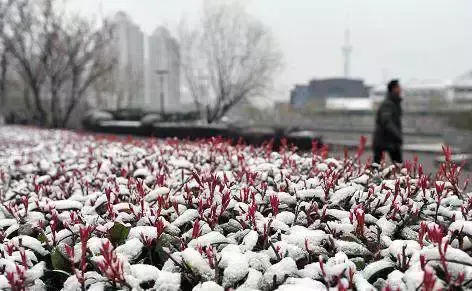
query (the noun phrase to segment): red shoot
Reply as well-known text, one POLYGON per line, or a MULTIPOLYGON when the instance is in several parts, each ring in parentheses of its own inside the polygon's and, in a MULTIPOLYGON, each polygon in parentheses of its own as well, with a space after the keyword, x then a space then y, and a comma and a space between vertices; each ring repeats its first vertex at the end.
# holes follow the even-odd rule
POLYGON ((450 163, 452 159, 452 151, 450 147, 451 146, 444 146, 443 144, 442 148, 443 154, 445 158, 446 163, 450 163))
POLYGON ((222 197, 222 203, 220 213, 221 216, 225 210, 226 211, 227 208, 230 202, 231 198, 231 194, 229 190, 226 190, 222 197))
POLYGON ((427 228, 428 236, 431 242, 439 244, 441 244, 443 239, 444 235, 442 231, 441 227, 435 225, 435 226, 427 228))
POLYGON ((323 257, 320 254, 319 259, 319 263, 322 274, 325 279, 327 275, 324 267, 323 257))
POLYGON ((305 248, 306 251, 310 254, 311 253, 309 247, 308 238, 305 238, 304 242, 305 248))
POLYGON ((361 136, 360 139, 359 145, 357 149, 357 151, 355 157, 356 161, 360 159, 363 154, 364 153, 367 139, 365 136, 361 136))
POLYGON ((437 183, 439 182, 435 183, 435 187, 436 193, 438 196, 439 197, 441 197, 444 191, 445 187, 445 183, 437 183))
POLYGON ((436 280, 435 276, 431 270, 425 269, 423 273, 423 284, 422 282, 423 287, 422 291, 433 291, 436 280))
POLYGON ((22 263, 22 265, 26 270, 28 267, 28 262, 25 250, 24 249, 20 249, 20 255, 22 263))
POLYGON ((356 208, 353 213, 355 217, 357 222, 356 229, 356 234, 360 236, 363 236, 364 234, 365 218, 365 214, 363 209, 361 208, 356 208))
POLYGON ((101 254, 103 257, 103 261, 99 262, 98 265, 99 270, 110 280, 115 284, 124 282, 123 262, 117 257, 109 241, 103 244, 101 250, 101 254))
POLYGON ((193 226, 192 235, 192 239, 195 239, 199 237, 201 233, 201 228, 199 219, 197 219, 194 224, 193 226))
POLYGON ((156 221, 155 225, 156 229, 157 236, 156 239, 159 239, 163 232, 164 232, 165 228, 163 220, 160 218, 159 217, 156 221))
POLYGON ((199 176, 198 176, 196 172, 193 172, 192 175, 195 180, 199 185, 202 189, 203 187, 203 185, 201 181, 199 176))
POLYGON ((270 198, 270 203, 273 211, 273 215, 276 216, 279 212, 279 206, 280 202, 278 197, 275 195, 271 195, 270 198))
POLYGON ((426 259, 424 255, 420 255, 420 260, 421 268, 424 272, 426 264, 426 259))

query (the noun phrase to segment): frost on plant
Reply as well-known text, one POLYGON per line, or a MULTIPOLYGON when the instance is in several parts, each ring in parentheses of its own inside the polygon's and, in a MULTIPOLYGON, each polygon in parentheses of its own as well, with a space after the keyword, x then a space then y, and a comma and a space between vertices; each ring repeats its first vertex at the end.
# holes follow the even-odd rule
POLYGON ((235 144, 220 138, 196 141, 141 139, 81 134, 71 132, 8 127, 0 129, 0 182, 1 196, 0 227, 0 290, 7 290, 71 290, 230 290, 303 290, 308 289, 355 290, 464 290, 472 288, 472 195, 466 191, 467 179, 461 176, 462 167, 453 163, 451 148, 444 147, 445 161, 434 176, 426 173, 419 160, 406 161, 401 169, 396 170, 385 165, 371 167, 371 162, 363 156, 366 141, 363 137, 354 156, 345 155, 342 159, 331 158, 328 147, 314 143, 311 152, 299 152, 285 140, 277 152, 270 141, 260 147, 246 146, 242 141, 235 144))

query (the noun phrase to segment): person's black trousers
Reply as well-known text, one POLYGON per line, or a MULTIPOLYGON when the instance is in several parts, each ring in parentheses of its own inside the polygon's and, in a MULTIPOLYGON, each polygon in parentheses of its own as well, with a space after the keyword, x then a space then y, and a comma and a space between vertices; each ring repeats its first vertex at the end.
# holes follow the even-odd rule
POLYGON ((392 161, 393 162, 398 163, 402 163, 403 161, 402 152, 401 147, 395 147, 387 149, 378 148, 374 148, 374 162, 378 164, 380 164, 383 157, 383 152, 388 152, 389 155, 392 161))

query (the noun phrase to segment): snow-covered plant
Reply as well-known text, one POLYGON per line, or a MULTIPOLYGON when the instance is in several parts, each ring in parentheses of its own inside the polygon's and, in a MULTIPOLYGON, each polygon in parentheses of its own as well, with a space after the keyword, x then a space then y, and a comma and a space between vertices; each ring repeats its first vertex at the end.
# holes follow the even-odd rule
POLYGON ((103 257, 101 261, 98 262, 98 267, 101 272, 107 277, 111 284, 115 287, 122 286, 126 286, 127 284, 125 280, 124 269, 124 263, 117 255, 115 251, 109 242, 105 242, 100 249, 100 253, 103 257))
POLYGON ((64 285, 64 290, 99 290, 110 288, 129 290, 253 289, 340 290, 455 290, 472 288, 472 196, 464 187, 463 168, 454 164, 450 148, 444 147, 445 161, 435 177, 428 174, 417 158, 395 168, 385 164, 374 166, 363 156, 366 141, 363 137, 354 155, 338 159, 329 157, 328 147, 314 143, 311 152, 299 152, 285 140, 276 152, 272 141, 257 147, 215 138, 200 141, 143 139, 114 136, 102 136, 15 127, 16 135, 0 127, 0 185, 2 206, 0 210, 0 289, 25 290, 36 284, 53 290, 52 281, 64 285))

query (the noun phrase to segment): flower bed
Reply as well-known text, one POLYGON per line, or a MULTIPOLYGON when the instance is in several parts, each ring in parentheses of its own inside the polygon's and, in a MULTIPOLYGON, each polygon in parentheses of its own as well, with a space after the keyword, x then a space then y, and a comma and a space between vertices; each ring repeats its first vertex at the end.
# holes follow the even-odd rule
POLYGON ((472 223, 471 219, 472 198, 459 183, 460 167, 452 164, 448 148, 444 149, 446 159, 436 175, 427 175, 418 161, 408 162, 401 169, 393 166, 377 166, 361 160, 365 139, 354 157, 330 158, 326 148, 298 154, 286 144, 277 152, 272 152, 270 143, 257 148, 241 144, 233 146, 218 138, 196 142, 91 136, 64 131, 52 131, 15 127, 0 128, 0 180, 2 204, 0 214, 0 289, 27 290, 103 290, 107 289, 142 290, 221 290, 233 288, 239 290, 323 290, 327 288, 367 290, 422 290, 471 288, 472 284, 472 223))

